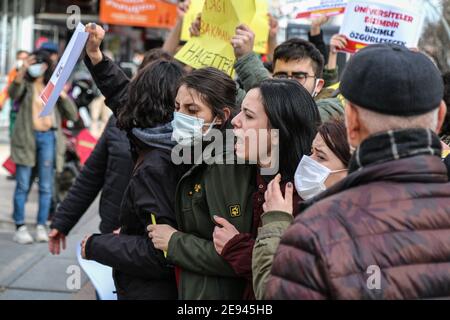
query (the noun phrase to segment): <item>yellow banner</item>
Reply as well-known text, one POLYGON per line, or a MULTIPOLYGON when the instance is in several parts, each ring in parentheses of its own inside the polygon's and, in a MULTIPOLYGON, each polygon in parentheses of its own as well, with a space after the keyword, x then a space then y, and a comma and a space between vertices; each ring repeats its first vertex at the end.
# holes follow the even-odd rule
POLYGON ((249 25, 255 33, 255 53, 262 50, 267 51, 268 26, 267 0, 205 0, 202 12, 202 21, 201 25, 200 36, 190 39, 182 49, 177 54, 175 58, 184 63, 194 68, 200 68, 210 66, 214 67, 232 76, 235 57, 233 49, 230 42, 235 33, 235 28, 241 23, 249 25))

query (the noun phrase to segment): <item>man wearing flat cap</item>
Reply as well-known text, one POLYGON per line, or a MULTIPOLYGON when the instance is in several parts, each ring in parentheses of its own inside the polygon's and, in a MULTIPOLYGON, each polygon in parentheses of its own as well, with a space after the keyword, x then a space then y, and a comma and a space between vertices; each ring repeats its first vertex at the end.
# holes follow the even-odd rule
POLYGON ((450 186, 445 165, 441 161, 441 146, 438 134, 446 113, 446 106, 443 100, 443 82, 439 71, 425 55, 400 46, 383 44, 369 46, 353 56, 343 74, 340 90, 346 101, 345 114, 348 141, 355 150, 349 166, 349 175, 339 183, 306 203, 303 210, 284 234, 276 253, 265 293, 267 299, 419 299, 450 298, 450 186))

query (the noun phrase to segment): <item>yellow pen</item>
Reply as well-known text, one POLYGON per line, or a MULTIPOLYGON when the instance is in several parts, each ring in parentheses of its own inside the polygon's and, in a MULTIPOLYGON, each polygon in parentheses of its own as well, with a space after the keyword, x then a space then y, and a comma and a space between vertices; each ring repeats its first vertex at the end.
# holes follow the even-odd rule
MULTIPOLYGON (((156 218, 154 214, 152 212, 151 215, 152 224, 154 225, 158 224, 156 222, 156 218)), ((167 259, 167 251, 163 251, 165 259, 166 257, 167 259)))

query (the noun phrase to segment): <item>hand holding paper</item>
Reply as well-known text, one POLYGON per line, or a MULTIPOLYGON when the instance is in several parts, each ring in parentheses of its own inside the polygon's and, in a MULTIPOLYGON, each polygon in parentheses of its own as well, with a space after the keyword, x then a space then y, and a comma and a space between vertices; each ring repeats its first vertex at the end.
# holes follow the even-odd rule
POLYGON ((238 59, 253 51, 255 35, 249 27, 244 24, 240 24, 236 29, 236 33, 231 40, 232 45, 234 50, 235 56, 238 59))

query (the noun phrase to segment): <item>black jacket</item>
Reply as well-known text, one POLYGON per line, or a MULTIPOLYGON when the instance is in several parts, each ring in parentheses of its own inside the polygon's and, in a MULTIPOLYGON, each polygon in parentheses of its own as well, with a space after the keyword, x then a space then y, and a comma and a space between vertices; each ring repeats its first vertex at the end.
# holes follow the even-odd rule
POLYGON ((54 228, 67 235, 76 224, 92 203, 96 198, 101 189, 102 193, 100 200, 99 212, 101 217, 100 230, 103 233, 110 233, 119 227, 119 214, 122 197, 130 179, 133 164, 129 150, 129 142, 125 133, 116 127, 116 120, 113 115, 109 121, 93 152, 88 159, 72 187, 70 189, 65 199, 58 207, 55 215, 52 220, 51 228, 54 228))
POLYGON ((167 263, 162 251, 155 249, 146 229, 148 225, 152 223, 151 214, 155 215, 157 224, 168 224, 177 228, 174 210, 174 197, 177 183, 183 173, 180 166, 174 165, 171 161, 171 152, 160 148, 147 148, 142 162, 135 171, 125 192, 121 210, 121 228, 120 235, 109 234, 103 235, 93 235, 86 244, 86 254, 87 258, 112 267, 118 296, 119 299, 177 299, 177 292, 174 269, 167 263))
MULTIPOLYGON (((174 200, 177 183, 185 171, 184 166, 177 166, 172 163, 170 147, 164 148, 151 146, 151 144, 158 145, 164 142, 158 139, 163 130, 166 137, 164 143, 170 144, 171 131, 166 125, 158 129, 140 129, 140 138, 136 137, 131 130, 128 134, 133 160, 137 164, 123 198, 120 216, 120 222, 121 228, 120 235, 94 235, 86 242, 86 254, 87 258, 112 267, 118 298, 123 299, 141 300, 146 299, 178 299, 174 268, 168 264, 162 252, 156 249, 148 235, 147 226, 152 223, 151 214, 155 215, 157 224, 167 224, 177 228, 174 206, 174 200)), ((116 115, 120 112, 120 108, 126 103, 129 80, 122 70, 104 55, 103 61, 93 67, 88 57, 85 62, 95 81, 105 98, 105 103, 116 115)))

